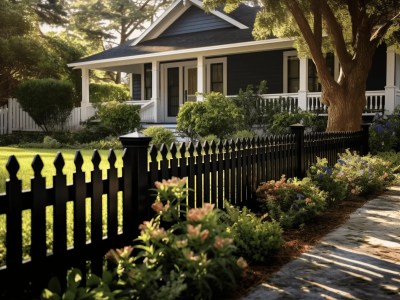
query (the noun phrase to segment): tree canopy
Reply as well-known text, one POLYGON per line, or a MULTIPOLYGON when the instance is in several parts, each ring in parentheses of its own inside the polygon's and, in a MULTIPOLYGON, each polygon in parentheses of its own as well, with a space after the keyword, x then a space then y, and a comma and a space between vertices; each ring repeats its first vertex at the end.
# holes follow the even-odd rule
MULTIPOLYGON (((372 62, 373 56, 378 45, 384 42, 389 46, 398 47, 400 17, 400 2, 396 0, 291 0, 278 1, 272 0, 261 0, 261 8, 256 19, 253 34, 256 39, 262 39, 270 37, 290 37, 295 38, 294 44, 298 51, 300 57, 307 55, 312 58, 317 70, 322 87, 322 96, 321 101, 328 106, 328 131, 360 130, 362 112, 365 106, 365 96, 366 82, 372 62), (324 56, 328 52, 334 52, 339 60, 341 70, 339 78, 335 80, 328 70, 324 56)), ((209 9, 224 5, 226 11, 233 11, 243 0, 204 0, 205 6, 209 9)))

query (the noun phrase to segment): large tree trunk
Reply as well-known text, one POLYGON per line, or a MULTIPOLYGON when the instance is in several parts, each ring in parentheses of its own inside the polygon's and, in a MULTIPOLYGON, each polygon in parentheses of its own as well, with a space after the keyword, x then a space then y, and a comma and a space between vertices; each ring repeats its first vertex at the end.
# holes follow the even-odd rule
POLYGON ((366 89, 366 83, 372 62, 372 54, 369 53, 361 58, 359 56, 357 62, 352 64, 352 67, 347 69, 347 73, 341 72, 337 83, 327 78, 327 74, 324 75, 325 80, 321 80, 322 90, 321 102, 328 106, 328 122, 326 131, 329 132, 357 131, 361 130, 362 119, 362 115, 366 105, 366 99, 365 95, 366 89))
MULTIPOLYGON (((361 130, 362 118, 362 114, 366 103, 365 96, 365 90, 362 86, 355 89, 347 91, 345 88, 341 87, 338 90, 334 91, 334 94, 330 95, 331 99, 330 104, 328 108, 328 115, 327 132, 352 131, 357 131, 361 130)), ((330 92, 324 96, 329 97, 330 92)))

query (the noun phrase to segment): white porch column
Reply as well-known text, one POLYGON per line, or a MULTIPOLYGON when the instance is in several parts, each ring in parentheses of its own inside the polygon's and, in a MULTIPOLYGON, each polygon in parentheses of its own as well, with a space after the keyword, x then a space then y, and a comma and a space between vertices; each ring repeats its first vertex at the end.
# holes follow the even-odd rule
POLYGON ((395 58, 396 56, 394 48, 389 47, 387 50, 386 73, 385 99, 385 113, 389 114, 389 115, 393 113, 395 106, 396 91, 395 80, 395 66, 396 60, 395 58))
POLYGON ((197 91, 198 95, 196 96, 196 100, 199 101, 203 101, 204 99, 204 94, 206 90, 205 69, 206 64, 205 63, 205 57, 203 56, 198 56, 197 59, 197 91))
POLYGON ((81 121, 86 121, 89 117, 87 110, 90 105, 89 92, 89 85, 90 81, 89 74, 89 69, 87 68, 83 68, 81 69, 82 73, 82 90, 81 109, 81 121))
POLYGON ((160 88, 159 90, 160 84, 160 66, 158 61, 152 61, 152 96, 151 100, 154 101, 154 112, 153 116, 155 122, 158 123, 159 121, 160 104, 160 93, 159 95, 160 88))
POLYGON ((130 73, 128 74, 129 82, 129 90, 130 98, 132 101, 133 97, 133 78, 132 73, 130 73))
POLYGON ((306 111, 307 109, 307 101, 308 81, 308 58, 300 58, 299 65, 299 82, 298 101, 298 105, 301 110, 306 111))

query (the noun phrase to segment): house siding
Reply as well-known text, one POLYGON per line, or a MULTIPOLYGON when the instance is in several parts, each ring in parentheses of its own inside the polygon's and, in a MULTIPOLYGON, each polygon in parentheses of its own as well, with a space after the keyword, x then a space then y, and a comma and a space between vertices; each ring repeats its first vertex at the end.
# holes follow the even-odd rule
POLYGON ((283 93, 283 50, 278 50, 276 51, 271 51, 250 53, 227 56, 227 62, 228 82, 227 91, 228 95, 236 95, 240 89, 246 90, 247 85, 251 84, 255 87, 259 85, 262 80, 267 80, 267 93, 283 93))
POLYGON ((192 6, 181 16, 165 31, 159 36, 163 37, 188 33, 198 32, 217 29, 224 28, 233 27, 233 25, 211 14, 207 14, 202 10, 194 6, 192 6))
POLYGON ((366 85, 366 90, 368 91, 381 90, 385 90, 386 80, 386 55, 387 47, 384 45, 380 45, 376 50, 374 56, 372 65, 369 74, 366 85))

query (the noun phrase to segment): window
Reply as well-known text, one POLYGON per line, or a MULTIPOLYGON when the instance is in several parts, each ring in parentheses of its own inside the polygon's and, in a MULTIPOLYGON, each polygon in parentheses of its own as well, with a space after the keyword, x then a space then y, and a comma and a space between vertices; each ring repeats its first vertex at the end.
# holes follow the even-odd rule
MULTIPOLYGON (((284 92, 293 93, 297 93, 300 88, 300 62, 295 51, 289 51, 284 54, 284 92)), ((308 61, 308 88, 307 86, 309 92, 321 92, 321 85, 317 73, 316 68, 312 60, 310 58, 308 61)), ((332 76, 334 75, 334 56, 331 52, 326 55, 326 61, 327 67, 329 71, 332 76)))
POLYGON ((295 56, 288 56, 287 67, 288 67, 287 72, 288 75, 287 80, 287 92, 292 93, 297 93, 299 89, 299 59, 295 56))
MULTIPOLYGON (((321 85, 317 75, 317 71, 315 65, 311 59, 309 59, 308 62, 308 91, 311 92, 320 92, 321 90, 321 85)), ((333 77, 334 74, 334 57, 333 53, 328 53, 325 58, 327 67, 329 72, 333 77)))
POLYGON ((145 100, 150 100, 152 97, 152 64, 145 64, 144 67, 144 87, 145 91, 144 92, 145 100))
POLYGON ((141 74, 132 74, 132 99, 135 100, 141 100, 141 74))
POLYGON ((211 71, 210 69, 211 77, 210 90, 216 92, 224 93, 223 80, 223 63, 215 63, 210 65, 211 71))

